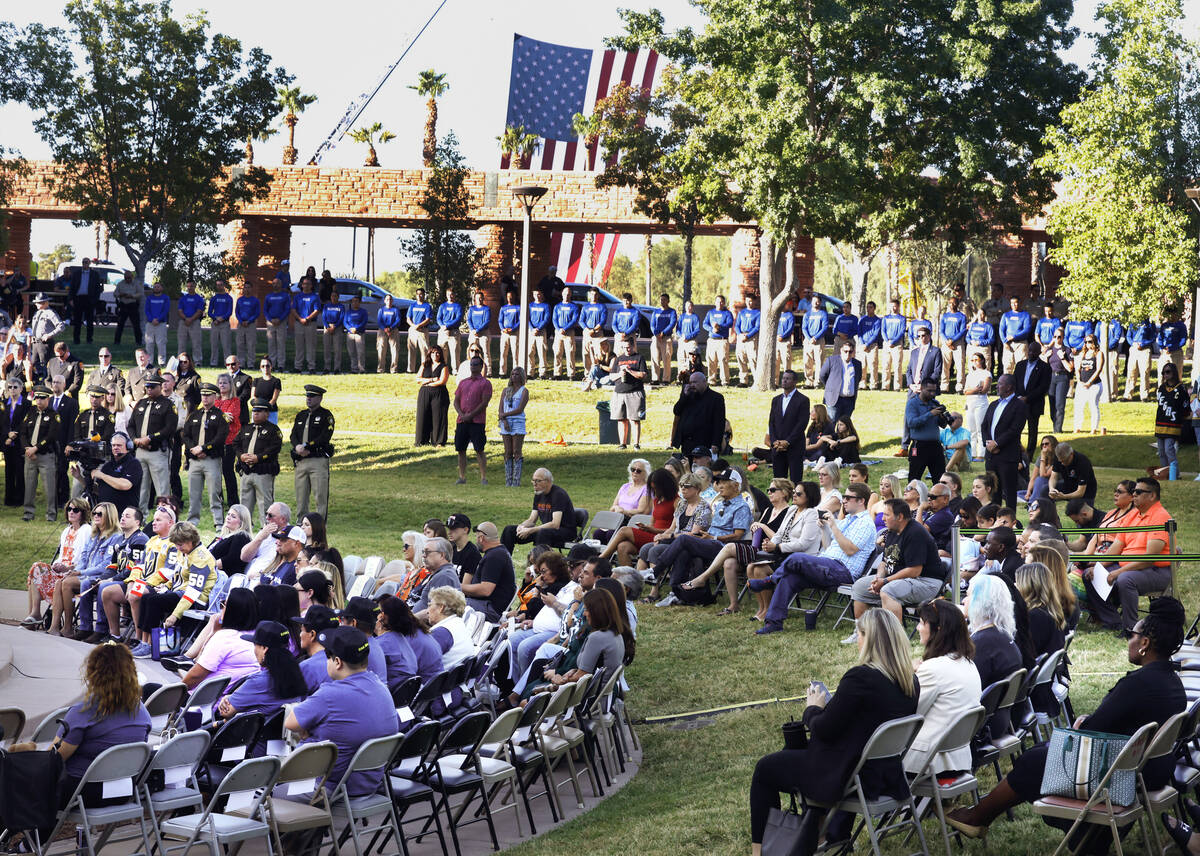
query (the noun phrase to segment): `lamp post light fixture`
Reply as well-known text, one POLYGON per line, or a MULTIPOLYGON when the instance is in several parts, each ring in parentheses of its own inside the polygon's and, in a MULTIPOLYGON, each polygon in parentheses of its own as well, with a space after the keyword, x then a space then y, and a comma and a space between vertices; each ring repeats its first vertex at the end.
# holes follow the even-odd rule
MULTIPOLYGON (((1193 294, 1193 314, 1190 335, 1194 338, 1200 331, 1200 283, 1198 283, 1193 294)), ((1200 186, 1186 188, 1184 192, 1195 208, 1200 212, 1200 186)), ((1193 378, 1200 369, 1200 345, 1194 348, 1193 361, 1193 378)))
POLYGON ((519 353, 516 362, 528 375, 528 334, 529 276, 529 245, 530 241, 532 212, 537 203, 547 192, 547 188, 539 186, 523 185, 511 188, 512 193, 523 207, 523 233, 521 269, 521 288, 519 308, 519 353))

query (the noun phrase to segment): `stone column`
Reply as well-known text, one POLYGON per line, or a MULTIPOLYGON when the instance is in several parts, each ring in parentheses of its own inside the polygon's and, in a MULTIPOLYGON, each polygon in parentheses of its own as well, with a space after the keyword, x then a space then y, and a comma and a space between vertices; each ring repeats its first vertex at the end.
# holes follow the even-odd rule
POLYGON ((795 251, 793 282, 789 284, 795 294, 802 294, 812 290, 815 282, 815 240, 809 236, 798 239, 795 251))
MULTIPOLYGON (((530 269, 529 273, 530 293, 532 299, 532 291, 535 286, 547 272, 549 266, 556 263, 556 259, 551 258, 551 231, 547 228, 538 228, 536 220, 531 230, 529 254, 530 269)), ((520 257, 516 260, 518 272, 517 282, 520 283, 519 269, 520 257)))
POLYGON ((476 286, 485 294, 485 301, 493 310, 492 330, 497 330, 497 315, 499 307, 503 302, 503 290, 501 286, 501 277, 514 274, 513 256, 518 227, 506 224, 488 224, 479 227, 477 231, 482 238, 481 245, 483 259, 476 286))
POLYGON ((284 221, 255 218, 245 218, 231 224, 227 250, 231 258, 238 261, 245 273, 230 278, 230 285, 234 290, 249 289, 261 300, 270 292, 273 280, 281 261, 290 257, 290 224, 284 221))
MULTIPOLYGON (((28 278, 32 278, 31 271, 32 258, 30 244, 32 219, 29 215, 9 214, 4 223, 8 233, 8 247, 3 259, 2 270, 20 271, 28 278)), ((53 279, 55 272, 51 271, 39 271, 39 279, 53 279)))

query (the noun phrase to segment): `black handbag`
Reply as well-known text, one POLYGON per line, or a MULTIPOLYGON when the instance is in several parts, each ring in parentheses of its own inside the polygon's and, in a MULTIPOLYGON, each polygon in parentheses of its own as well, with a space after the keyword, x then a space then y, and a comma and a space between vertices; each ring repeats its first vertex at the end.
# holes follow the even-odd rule
POLYGON ((63 769, 63 760, 56 750, 0 753, 0 833, 52 828, 57 816, 59 783, 63 769))
POLYGON ((773 808, 769 811, 761 845, 762 856, 802 856, 805 851, 803 845, 803 816, 797 812, 795 799, 793 795, 789 809, 785 810, 773 808))

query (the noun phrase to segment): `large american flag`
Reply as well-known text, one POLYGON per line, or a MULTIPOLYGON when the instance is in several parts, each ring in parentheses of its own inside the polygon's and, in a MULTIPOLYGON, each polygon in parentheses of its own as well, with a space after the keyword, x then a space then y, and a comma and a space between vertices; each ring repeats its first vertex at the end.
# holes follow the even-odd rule
MULTIPOLYGON (((585 171, 603 170, 604 164, 596 164, 597 153, 588 151, 582 139, 572 136, 571 121, 575 114, 591 115, 596 103, 620 83, 652 91, 657 81, 659 57, 653 50, 624 51, 583 49, 543 42, 515 33, 506 125, 523 125, 528 132, 538 134, 541 147, 527 167, 540 170, 585 171)), ((569 283, 588 279, 588 265, 585 256, 586 235, 582 233, 553 233, 550 257, 557 260, 558 275, 569 283)), ((603 283, 609 274, 621 236, 615 234, 596 234, 591 262, 592 281, 603 283)), ((501 169, 509 168, 509 156, 501 155, 501 169)))

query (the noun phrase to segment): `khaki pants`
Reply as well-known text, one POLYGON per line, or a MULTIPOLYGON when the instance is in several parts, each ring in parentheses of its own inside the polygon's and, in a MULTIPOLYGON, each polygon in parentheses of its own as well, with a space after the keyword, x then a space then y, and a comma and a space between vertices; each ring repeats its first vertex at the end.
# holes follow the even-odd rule
POLYGON ((876 343, 862 348, 856 355, 863 364, 864 379, 866 387, 872 389, 879 389, 880 351, 880 345, 876 343))
POLYGON ((536 330, 530 329, 528 339, 528 351, 526 363, 528 369, 527 373, 530 378, 537 376, 548 377, 547 364, 547 335, 545 330, 536 330), (535 355, 537 362, 537 371, 536 376, 533 368, 535 355))
POLYGON ((287 335, 287 319, 275 324, 267 322, 267 355, 274 367, 282 370, 285 364, 287 335))
POLYGON ((38 479, 40 475, 46 502, 46 520, 53 522, 57 519, 57 462, 55 452, 36 454, 33 459, 25 458, 23 464, 25 488, 24 499, 24 514, 27 519, 31 519, 35 513, 38 479))
POLYGON ((778 385, 782 373, 792 369, 792 342, 790 336, 776 342, 776 350, 775 385, 778 385))
POLYGON ((718 382, 723 385, 728 385, 728 366, 729 344, 728 339, 718 339, 711 337, 707 340, 706 351, 706 365, 709 384, 714 384, 718 382))
POLYGON ((293 331, 295 340, 294 369, 300 372, 302 365, 306 366, 308 371, 316 371, 317 367, 316 352, 316 344, 318 329, 315 321, 307 324, 297 324, 293 331))
POLYGON ((966 351, 966 363, 968 372, 973 364, 973 358, 977 354, 982 355, 984 368, 991 371, 991 364, 990 346, 968 345, 966 351))
POLYGON ((964 380, 964 366, 965 350, 962 344, 953 345, 943 343, 940 348, 943 361, 941 388, 949 392, 951 388, 949 384, 952 366, 958 392, 962 393, 964 380))
POLYGON ((181 321, 177 325, 177 353, 187 352, 190 356, 194 365, 203 365, 202 331, 199 319, 189 325, 181 321))
POLYGON ((826 356, 824 342, 806 339, 803 346, 804 368, 805 381, 808 386, 815 386, 818 382, 819 372, 826 356))
POLYGON ((252 515, 257 504, 259 515, 260 525, 266 525, 266 510, 274 501, 274 490, 275 476, 267 474, 243 474, 240 480, 239 497, 242 503, 250 510, 252 515))
POLYGON ((1182 381, 1183 377, 1184 353, 1182 349, 1178 349, 1164 353, 1160 353, 1160 357, 1158 365, 1159 376, 1161 377, 1162 367, 1168 362, 1174 364, 1176 368, 1178 378, 1182 381))
POLYGON ((152 500, 158 496, 167 496, 171 494, 170 485, 169 452, 165 450, 151 451, 138 448, 135 454, 136 459, 141 463, 143 472, 139 503, 141 508, 145 512, 152 508, 152 500))
POLYGON ((1118 350, 1113 349, 1106 352, 1104 369, 1106 380, 1105 390, 1108 394, 1109 400, 1116 400, 1119 396, 1119 374, 1118 370, 1119 366, 1120 355, 1118 350))
POLYGON ((901 390, 904 386, 904 347, 900 344, 883 344, 882 349, 883 376, 882 383, 882 388, 896 391, 901 390))
POLYGON ((847 336, 839 333, 834 335, 834 340, 832 348, 832 352, 835 354, 840 354, 842 345, 847 342, 852 341, 852 337, 847 336))
POLYGON ((341 327, 332 329, 324 329, 322 333, 323 367, 325 372, 340 372, 342 365, 342 348, 344 337, 344 331, 341 327))
MULTIPOLYGON (((210 346, 209 363, 210 367, 223 366, 226 358, 233 354, 232 343, 232 338, 229 321, 212 321, 210 331, 210 346)), ((195 362, 197 358, 193 356, 195 362)))
POLYGON ((506 377, 512 368, 519 364, 518 354, 519 346, 519 332, 502 330, 500 334, 499 376, 506 377))
POLYGON ((756 368, 757 358, 757 336, 747 339, 739 338, 736 348, 736 354, 739 370, 739 382, 743 385, 749 385, 756 368))
POLYGON ((349 367, 352 372, 359 373, 365 372, 365 359, 364 336, 363 332, 347 332, 345 337, 349 360, 349 367))
POLYGON ((671 349, 672 342, 669 334, 658 334, 651 337, 651 379, 655 382, 669 382, 671 373, 671 349))
POLYGON ((218 458, 191 459, 188 463, 188 486, 189 494, 188 521, 194 525, 199 526, 202 494, 206 486, 214 529, 221 530, 223 514, 222 459, 218 458))
POLYGON ((437 336, 437 345, 444 348, 446 360, 450 368, 452 374, 457 371, 459 359, 458 349, 459 345, 459 335, 457 329, 453 329, 439 328, 437 336))
POLYGON ((553 375, 558 376, 564 374, 569 379, 573 378, 575 371, 575 343, 574 336, 567 331, 555 330, 553 345, 553 375))
POLYGON ((400 361, 399 342, 399 332, 395 328, 387 329, 379 328, 376 333, 377 373, 384 373, 390 370, 391 373, 398 373, 400 361))
POLYGON ((297 504, 296 519, 302 518, 310 509, 310 498, 315 499, 316 511, 327 520, 330 464, 330 459, 322 457, 306 457, 297 461, 294 468, 295 495, 297 504))
POLYGON ((600 354, 601 343, 605 337, 602 331, 598 333, 588 329, 584 329, 582 333, 581 346, 583 366, 585 375, 589 372, 592 367, 596 364, 598 355, 600 354))
POLYGON ((238 326, 235 334, 236 350, 241 365, 253 369, 257 354, 257 326, 253 323, 238 326))
POLYGON ((1126 378, 1123 398, 1132 398, 1134 384, 1140 377, 1141 387, 1141 398, 1144 402, 1150 397, 1147 390, 1150 358, 1150 349, 1130 344, 1126 367, 1126 378))
POLYGON ((691 364, 692 358, 698 353, 699 347, 698 341, 694 339, 689 340, 685 340, 681 338, 678 343, 677 350, 677 361, 679 374, 681 375, 686 371, 691 364))
POLYGON ((416 373, 425 359, 429 347, 427 334, 409 329, 407 337, 407 354, 406 371, 410 373, 416 373))
POLYGON ((490 336, 486 331, 469 331, 467 335, 467 346, 477 345, 480 349, 484 363, 484 376, 490 375, 491 371, 490 336))
POLYGON ((1028 351, 1028 347, 1026 342, 1009 342, 1004 344, 1003 349, 1003 369, 1005 373, 1010 373, 1014 371, 1017 363, 1025 359, 1028 351))
POLYGON ((165 322, 155 323, 147 321, 144 335, 145 347, 152 365, 156 363, 160 366, 165 366, 171 355, 167 349, 168 332, 169 324, 165 322))

